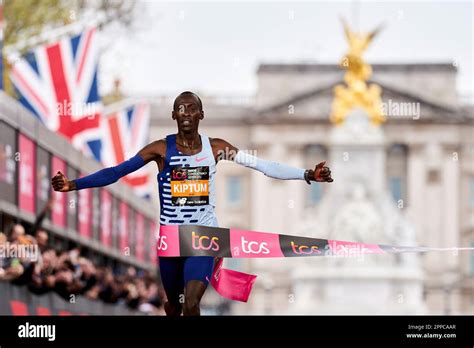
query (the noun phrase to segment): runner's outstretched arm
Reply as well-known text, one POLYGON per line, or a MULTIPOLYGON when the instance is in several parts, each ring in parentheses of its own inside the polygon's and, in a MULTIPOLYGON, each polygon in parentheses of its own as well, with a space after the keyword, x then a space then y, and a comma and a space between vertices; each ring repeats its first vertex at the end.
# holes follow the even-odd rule
POLYGON ((75 180, 70 180, 60 171, 51 179, 51 183, 55 191, 64 192, 89 188, 106 186, 114 183, 122 177, 127 175, 139 169, 149 162, 156 159, 164 154, 165 145, 164 140, 158 140, 146 146, 142 149, 134 156, 127 160, 113 167, 108 167, 86 176, 75 180))
POLYGON ((238 149, 222 139, 214 138, 212 141, 213 149, 215 152, 216 160, 224 159, 229 160, 249 168, 257 170, 272 178, 284 180, 306 180, 309 184, 310 181, 325 182, 333 182, 333 181, 329 167, 325 166, 326 160, 316 165, 314 170, 312 169, 305 169, 288 166, 288 165, 272 161, 261 159, 238 149))

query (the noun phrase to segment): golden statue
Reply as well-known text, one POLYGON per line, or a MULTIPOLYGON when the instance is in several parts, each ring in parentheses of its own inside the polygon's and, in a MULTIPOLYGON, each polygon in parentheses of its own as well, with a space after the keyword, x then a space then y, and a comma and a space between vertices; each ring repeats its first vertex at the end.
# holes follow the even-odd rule
POLYGON ((375 36, 380 31, 380 27, 367 34, 362 34, 351 31, 345 21, 343 21, 344 30, 349 46, 349 51, 343 58, 340 64, 341 67, 347 70, 344 79, 347 86, 341 85, 337 85, 334 89, 335 96, 332 107, 332 112, 330 117, 330 121, 338 125, 343 123, 348 113, 355 107, 360 107, 366 111, 370 118, 371 123, 375 125, 379 125, 385 121, 385 117, 382 111, 381 96, 381 90, 380 86, 373 84, 367 85, 366 81, 370 78, 372 71, 371 67, 363 60, 362 55, 375 36))

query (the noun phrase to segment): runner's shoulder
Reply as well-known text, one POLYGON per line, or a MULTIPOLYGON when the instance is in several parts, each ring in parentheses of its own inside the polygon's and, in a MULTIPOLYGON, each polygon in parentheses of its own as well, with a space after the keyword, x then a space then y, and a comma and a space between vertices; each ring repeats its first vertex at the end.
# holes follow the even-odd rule
POLYGON ((210 138, 210 142, 216 161, 222 160, 223 159, 232 161, 234 157, 238 150, 238 149, 225 140, 220 138, 210 138))
POLYGON ((166 154, 166 139, 160 139, 151 142, 141 151, 145 152, 149 156, 164 157, 166 154))
POLYGON ((230 146, 230 145, 226 140, 219 138, 209 138, 211 146, 213 147, 220 148, 224 148, 230 146))
POLYGON ((155 140, 153 143, 156 149, 159 156, 164 157, 165 157, 166 153, 166 138, 162 138, 164 139, 155 140))

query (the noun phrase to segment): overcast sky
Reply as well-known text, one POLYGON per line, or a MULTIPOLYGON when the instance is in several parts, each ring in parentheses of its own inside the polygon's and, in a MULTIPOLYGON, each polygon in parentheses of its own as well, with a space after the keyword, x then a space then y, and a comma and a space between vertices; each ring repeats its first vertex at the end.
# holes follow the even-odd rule
POLYGON ((434 62, 449 62, 458 66, 458 90, 463 95, 473 95, 473 22, 474 14, 472 1, 458 2, 452 1, 392 2, 344 1, 279 2, 272 1, 252 2, 166 2, 149 0, 137 3, 137 19, 134 30, 128 34, 122 31, 110 34, 111 29, 102 36, 107 46, 101 59, 101 92, 110 90, 114 76, 121 77, 125 93, 136 95, 175 95, 184 90, 191 89, 207 95, 253 95, 257 88, 256 71, 260 63, 297 63, 306 62, 336 64, 345 52, 347 46, 338 16, 347 18, 352 27, 356 26, 363 31, 371 30, 381 23, 385 23, 384 31, 373 41, 365 56, 369 63, 434 62))

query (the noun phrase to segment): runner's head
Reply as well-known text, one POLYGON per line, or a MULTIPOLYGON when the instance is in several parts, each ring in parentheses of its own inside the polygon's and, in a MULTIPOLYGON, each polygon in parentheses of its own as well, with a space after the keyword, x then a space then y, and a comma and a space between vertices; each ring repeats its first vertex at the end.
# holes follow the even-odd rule
POLYGON ((202 108, 202 103, 200 98, 194 93, 189 91, 186 91, 182 93, 175 99, 173 107, 172 118, 177 121, 178 130, 180 130, 186 133, 190 133, 197 130, 199 125, 199 121, 204 118, 204 112, 202 108))

